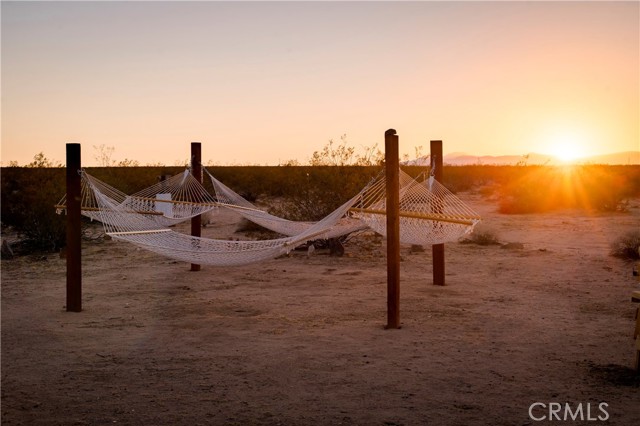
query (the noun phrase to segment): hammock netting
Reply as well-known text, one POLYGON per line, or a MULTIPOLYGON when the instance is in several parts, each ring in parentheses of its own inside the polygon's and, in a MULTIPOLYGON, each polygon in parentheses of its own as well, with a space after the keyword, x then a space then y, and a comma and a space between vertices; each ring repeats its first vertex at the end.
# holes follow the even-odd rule
MULTIPOLYGON (((359 193, 318 222, 296 222, 277 217, 258 208, 216 179, 205 169, 216 191, 214 198, 188 170, 171 178, 131 195, 127 195, 81 170, 82 186, 81 210, 83 215, 101 221, 106 234, 115 239, 129 242, 148 250, 178 260, 200 265, 226 266, 243 265, 275 258, 289 252, 295 247, 311 240, 333 238, 368 228, 386 236, 386 185, 384 173, 374 179, 359 193), (175 231, 170 226, 218 208, 230 209, 243 217, 285 236, 277 239, 248 241, 223 240, 195 237, 175 231)), ((402 243, 425 245, 454 241, 471 231, 481 219, 475 212, 433 178, 413 179, 400 169, 400 239, 402 243)), ((66 201, 63 197, 57 208, 64 209, 66 201)))
MULTIPOLYGON (((229 188, 218 180, 205 169, 203 169, 210 178, 220 206, 234 211, 243 217, 263 227, 283 235, 292 236, 298 235, 314 225, 314 222, 293 221, 278 217, 260 209, 229 188)), ((340 219, 332 228, 329 232, 327 238, 332 238, 351 233, 360 230, 366 229, 367 225, 349 215, 340 219)))
MULTIPOLYGON (((165 227, 172 226, 213 210, 217 208, 217 203, 215 199, 187 169, 183 172, 131 195, 124 193, 82 171, 81 204, 82 214, 95 220, 99 220, 110 212, 100 205, 97 194, 103 194, 109 201, 110 208, 118 208, 110 213, 129 214, 130 220, 135 222, 138 214, 155 222, 158 226, 165 227)), ((66 204, 66 194, 56 207, 63 209, 66 204)))
MULTIPOLYGON (((438 244, 453 241, 472 231, 474 226, 481 220, 480 216, 432 177, 419 181, 422 176, 414 179, 400 169, 399 177, 400 183, 399 205, 400 242, 405 244, 426 245, 438 244)), ((377 184, 365 189, 360 204, 351 209, 354 215, 374 231, 386 236, 386 190, 384 178, 377 184)))

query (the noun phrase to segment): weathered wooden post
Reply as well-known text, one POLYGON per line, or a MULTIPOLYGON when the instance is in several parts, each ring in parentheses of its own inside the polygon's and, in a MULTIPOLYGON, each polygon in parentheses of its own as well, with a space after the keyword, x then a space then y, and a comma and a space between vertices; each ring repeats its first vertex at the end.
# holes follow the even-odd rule
MULTIPOLYGON (((202 182, 201 148, 201 142, 191 142, 191 171, 193 176, 200 182, 202 182)), ((191 235, 195 237, 201 237, 201 215, 197 215, 191 219, 191 235)), ((200 271, 200 264, 191 264, 190 271, 200 271)))
POLYGON ((399 226, 399 139, 394 129, 390 129, 385 132, 385 162, 386 184, 386 221, 387 243, 387 311, 388 319, 386 329, 395 329, 400 328, 399 301, 400 301, 400 249, 399 226))
MULTIPOLYGON (((443 286, 445 285, 445 263, 444 244, 434 244, 432 247, 433 271, 433 284, 443 286)), ((440 183, 442 183, 443 173, 443 148, 441 140, 430 140, 430 147, 431 169, 431 175, 440 183)), ((434 212, 438 214, 443 212, 434 212)))
POLYGON ((67 256, 66 261, 67 274, 66 287, 66 311, 71 312, 80 312, 82 309, 82 283, 81 260, 81 178, 80 174, 81 166, 81 145, 77 143, 67 143, 66 148, 66 245, 67 256))

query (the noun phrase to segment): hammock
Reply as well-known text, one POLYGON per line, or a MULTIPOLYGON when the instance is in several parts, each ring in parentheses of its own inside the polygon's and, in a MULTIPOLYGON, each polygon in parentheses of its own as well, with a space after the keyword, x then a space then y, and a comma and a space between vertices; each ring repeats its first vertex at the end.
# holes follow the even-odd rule
MULTIPOLYGON (((400 170, 399 176, 400 198, 400 241, 406 244, 429 245, 453 241, 471 232, 476 224, 481 220, 480 216, 438 182, 432 176, 421 182, 400 170)), ((386 183, 384 175, 380 175, 366 187, 357 198, 357 206, 351 208, 352 216, 344 218, 332 229, 336 236, 367 228, 386 236, 386 183)), ((296 235, 314 224, 309 222, 297 222, 284 219, 262 211, 218 180, 205 169, 210 178, 220 205, 233 210, 244 217, 266 228, 285 235, 296 235)))
POLYGON ((152 211, 158 223, 164 226, 170 226, 211 211, 217 209, 217 202, 194 176, 187 170, 136 193, 127 198, 123 205, 138 211, 152 211), (163 215, 156 215, 159 211, 163 215))
POLYGON ((197 264, 219 266, 230 266, 248 264, 274 258, 289 252, 299 244, 315 238, 327 238, 332 228, 354 203, 357 196, 348 201, 326 217, 310 226, 303 232, 295 236, 270 240, 248 241, 235 241, 208 239, 181 234, 161 225, 149 215, 142 214, 108 196, 104 192, 112 192, 113 188, 82 171, 82 179, 93 192, 98 206, 98 211, 106 233, 113 238, 129 242, 151 251, 174 259, 197 264))
MULTIPOLYGON (((131 195, 126 194, 114 188, 95 178, 83 178, 81 188, 81 213, 93 220, 100 220, 102 211, 95 194, 100 193, 108 197, 111 205, 116 206, 122 212, 137 213, 163 227, 174 225, 211 211, 217 208, 216 201, 187 169, 185 171, 131 195)), ((60 211, 66 208, 66 194, 55 207, 60 211)))
MULTIPOLYGON (((481 220, 480 216, 432 177, 421 182, 412 178, 400 169, 399 177, 400 183, 399 205, 400 242, 407 244, 426 245, 439 244, 456 240, 462 236, 471 232, 476 224, 481 220)), ((364 191, 357 206, 351 209, 355 216, 376 232, 386 236, 386 189, 382 181, 377 184, 371 186, 364 191)))
MULTIPOLYGON (((129 196, 82 171, 82 213, 102 222, 105 232, 115 239, 126 241, 162 255, 182 261, 203 265, 226 266, 242 265, 274 258, 289 252, 298 245, 313 239, 337 237, 366 227, 386 236, 386 184, 384 174, 380 174, 359 193, 322 220, 315 222, 296 222, 276 217, 258 209, 209 174, 216 191, 217 200, 213 198, 188 171, 129 196), (246 241, 217 240, 190 236, 173 231, 169 226, 218 207, 230 208, 247 218, 289 236, 272 240, 246 241)), ((401 243, 427 245, 453 241, 470 232, 481 219, 476 213, 432 177, 422 181, 413 179, 400 169, 400 239, 401 243)))
MULTIPOLYGON (((225 185, 217 179, 203 167, 204 172, 209 176, 213 186, 219 206, 232 210, 246 219, 251 221, 263 227, 286 236, 293 236, 298 235, 314 226, 315 222, 294 221, 285 219, 268 213, 260 209, 225 185)), ((367 225, 358 220, 348 216, 340 219, 327 234, 326 238, 333 238, 353 232, 366 229, 367 225)))

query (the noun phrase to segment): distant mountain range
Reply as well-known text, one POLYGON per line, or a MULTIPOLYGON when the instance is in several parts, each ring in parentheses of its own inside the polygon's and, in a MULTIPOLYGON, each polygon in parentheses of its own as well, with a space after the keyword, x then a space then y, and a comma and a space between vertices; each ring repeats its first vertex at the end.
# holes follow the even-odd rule
MULTIPOLYGON (((514 155, 494 156, 476 156, 464 153, 457 152, 444 155, 444 163, 448 165, 515 165, 519 164, 534 165, 558 165, 567 163, 552 156, 535 153, 519 156, 514 155)), ((640 164, 640 151, 628 151, 624 152, 579 158, 571 163, 576 164, 587 164, 636 165, 640 164)), ((408 165, 423 165, 428 166, 430 161, 428 156, 424 156, 415 160, 410 160, 402 163, 408 165)))

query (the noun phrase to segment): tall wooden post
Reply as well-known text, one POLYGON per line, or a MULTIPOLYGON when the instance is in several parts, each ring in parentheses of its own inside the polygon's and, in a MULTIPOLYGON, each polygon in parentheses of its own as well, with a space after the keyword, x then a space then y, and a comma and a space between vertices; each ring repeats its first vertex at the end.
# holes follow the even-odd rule
POLYGON ((386 221, 387 243, 387 313, 388 319, 386 329, 395 329, 400 328, 399 301, 400 301, 400 254, 399 221, 399 139, 394 129, 390 129, 385 132, 385 162, 386 184, 386 221))
MULTIPOLYGON (((191 142, 191 171, 193 176, 200 182, 202 182, 201 148, 201 142, 191 142)), ((191 235, 195 237, 201 237, 201 215, 197 215, 191 219, 191 235)), ((190 271, 200 271, 200 264, 191 264, 190 271)))
MULTIPOLYGON (((432 246, 433 272, 433 284, 443 286, 445 285, 445 263, 444 244, 436 244, 432 246)), ((443 148, 441 140, 430 140, 431 175, 439 182, 442 183, 443 173, 443 148)))
POLYGON ((69 312, 80 312, 82 309, 82 284, 81 261, 81 178, 80 174, 81 166, 81 145, 77 143, 67 143, 66 148, 66 235, 67 256, 66 259, 67 275, 66 286, 66 310, 69 312))

